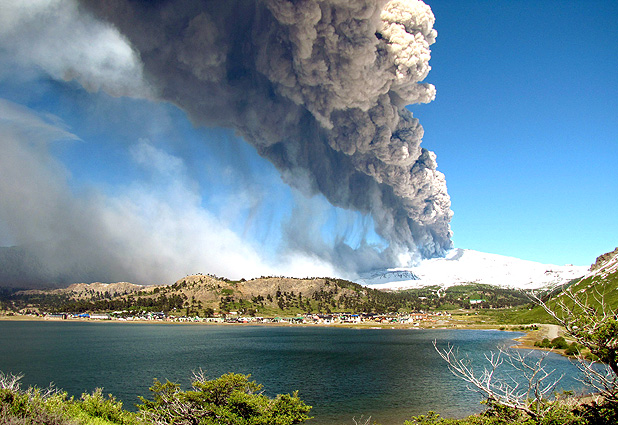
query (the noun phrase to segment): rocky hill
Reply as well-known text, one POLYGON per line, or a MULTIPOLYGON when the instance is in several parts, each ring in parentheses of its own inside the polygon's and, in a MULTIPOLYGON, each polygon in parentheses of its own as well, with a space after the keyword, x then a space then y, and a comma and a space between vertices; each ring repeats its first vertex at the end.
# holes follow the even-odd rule
POLYGON ((570 290, 579 296, 587 298, 591 304, 598 304, 601 299, 607 305, 614 309, 618 308, 618 247, 613 251, 599 256, 591 267, 589 272, 578 282, 570 290))
POLYGON ((586 277, 596 275, 606 276, 612 273, 616 273, 618 270, 618 247, 614 251, 610 252, 604 254, 599 256, 591 267, 590 272, 586 277))
POLYGON ((237 304, 240 309, 242 304, 254 303, 266 307, 294 305, 301 308, 302 299, 309 300, 353 298, 359 299, 367 295, 367 291, 359 285, 344 280, 324 278, 313 278, 301 279, 281 277, 264 277, 248 280, 232 281, 206 275, 192 275, 179 280, 170 286, 161 286, 148 289, 143 295, 154 297, 165 294, 171 296, 177 295, 192 301, 193 304, 210 305, 220 303, 237 304))
POLYGON ((361 310, 366 311, 396 309, 402 307, 414 308, 418 301, 416 297, 404 294, 394 299, 391 294, 367 288, 349 281, 327 278, 310 278, 302 279, 279 277, 263 277, 256 279, 235 281, 208 275, 194 275, 184 277, 171 285, 157 286, 142 286, 124 282, 108 284, 101 283, 85 284, 75 284, 63 289, 19 291, 6 300, 21 309, 34 308, 50 311, 120 311, 128 309, 142 309, 183 313, 187 315, 204 314, 220 311, 235 311, 252 314, 285 312, 292 313, 311 311, 320 312, 361 310))

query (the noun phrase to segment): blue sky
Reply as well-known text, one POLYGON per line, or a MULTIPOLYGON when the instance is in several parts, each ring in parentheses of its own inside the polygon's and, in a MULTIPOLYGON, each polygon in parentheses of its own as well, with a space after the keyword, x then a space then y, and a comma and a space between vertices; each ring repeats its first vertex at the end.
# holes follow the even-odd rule
POLYGON ((428 1, 436 17, 437 41, 432 47, 432 69, 427 80, 436 85, 438 93, 435 102, 411 108, 425 129, 424 146, 437 152, 439 169, 445 173, 455 215, 452 221, 455 246, 554 264, 572 263, 586 266, 600 253, 614 249, 618 228, 614 218, 618 200, 618 117, 618 31, 614 23, 618 17, 618 3, 609 1, 564 1, 461 2, 428 1))
MULTIPOLYGON (((284 183, 278 170, 230 129, 195 126, 182 109, 137 92, 135 96, 109 96, 111 82, 122 82, 126 72, 93 88, 62 70, 64 44, 57 44, 58 51, 24 53, 30 34, 26 30, 0 32, 0 115, 5 173, 14 165, 14 173, 6 174, 0 219, 0 246, 56 243, 59 234, 77 238, 76 249, 67 253, 71 261, 98 269, 115 268, 108 280, 132 279, 156 283, 198 272, 237 277, 277 274, 306 276, 338 273, 322 256, 291 251, 285 236, 304 231, 316 252, 341 239, 356 249, 364 238, 370 243, 385 244, 373 231, 370 217, 332 207, 320 194, 309 199, 284 183), (150 271, 137 277, 127 272, 141 264, 150 271), (89 260, 106 252, 114 252, 107 262, 89 260), (13 45, 15 33, 23 39, 23 45, 13 45), (25 196, 41 200, 30 205, 25 196)), ((473 1, 427 1, 436 17, 437 41, 432 47, 431 71, 425 81, 436 85, 437 97, 432 103, 408 106, 425 130, 422 146, 437 153, 438 170, 445 174, 454 217, 451 222, 454 246, 546 263, 587 265, 617 245, 618 175, 618 71, 618 3, 611 1, 473 1)), ((77 36, 95 24, 85 18, 73 23, 77 36)), ((105 39, 119 56, 115 37, 102 38, 96 52, 106 51, 105 39)), ((0 11, 9 4, 0 0, 0 11)))

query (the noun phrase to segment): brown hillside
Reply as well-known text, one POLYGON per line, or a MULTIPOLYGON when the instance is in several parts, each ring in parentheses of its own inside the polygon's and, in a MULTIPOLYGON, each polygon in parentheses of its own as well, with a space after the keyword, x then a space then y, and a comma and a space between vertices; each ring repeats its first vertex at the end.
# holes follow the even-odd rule
POLYGON ((223 296, 228 295, 238 299, 250 299, 257 295, 275 297, 276 292, 300 294, 304 297, 310 297, 317 292, 324 291, 330 292, 334 291, 338 294, 352 295, 358 293, 352 289, 339 287, 334 280, 323 278, 302 279, 279 277, 266 277, 243 281, 229 281, 205 275, 192 275, 179 280, 173 285, 167 287, 161 286, 158 290, 154 290, 153 296, 161 292, 169 295, 181 293, 190 298, 195 297, 196 301, 208 302, 217 301, 223 296))
POLYGON ((267 312, 272 315, 274 311, 323 311, 327 312, 331 309, 351 309, 367 297, 367 289, 351 282, 327 278, 312 278, 302 279, 279 277, 264 277, 247 281, 232 281, 208 275, 194 275, 184 277, 171 285, 151 286, 142 286, 124 282, 108 284, 103 283, 75 284, 63 289, 40 291, 22 291, 28 301, 34 300, 39 303, 41 299, 56 308, 72 302, 66 308, 81 311, 97 309, 122 310, 133 306, 152 309, 182 312, 187 315, 205 313, 208 308, 214 311, 267 312))

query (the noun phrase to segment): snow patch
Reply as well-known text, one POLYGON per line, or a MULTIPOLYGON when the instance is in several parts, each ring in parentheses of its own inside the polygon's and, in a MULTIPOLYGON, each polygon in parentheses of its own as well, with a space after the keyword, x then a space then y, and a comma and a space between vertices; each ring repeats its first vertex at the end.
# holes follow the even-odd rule
POLYGON ((417 288, 432 286, 446 287, 469 283, 478 283, 516 289, 534 289, 546 287, 553 287, 585 275, 589 267, 568 265, 561 266, 551 265, 494 254, 484 253, 472 250, 458 248, 450 250, 444 258, 439 258, 424 260, 418 265, 410 268, 395 268, 370 272, 359 277, 355 282, 377 289, 392 289, 390 290, 417 288))

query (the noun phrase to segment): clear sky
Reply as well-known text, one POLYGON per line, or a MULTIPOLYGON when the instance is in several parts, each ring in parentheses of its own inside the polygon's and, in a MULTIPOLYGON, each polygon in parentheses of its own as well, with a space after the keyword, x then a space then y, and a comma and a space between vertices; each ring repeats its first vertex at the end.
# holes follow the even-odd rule
POLYGON ((437 41, 432 48, 432 70, 428 78, 438 89, 436 100, 430 104, 416 106, 412 109, 425 128, 424 145, 437 153, 440 170, 446 174, 454 215, 452 226, 456 246, 554 264, 572 263, 586 265, 618 244, 618 224, 615 219, 618 203, 618 49, 618 3, 611 1, 428 1, 436 17, 437 41))
MULTIPOLYGON (((27 19, 7 0, 0 0, 0 43, 0 219, 0 246, 74 245, 57 258, 43 250, 47 263, 71 262, 71 270, 93 268, 92 278, 164 283, 189 273, 211 273, 235 278, 274 274, 305 276, 337 273, 319 251, 342 240, 354 248, 365 243, 382 244, 368 216, 332 207, 321 194, 308 198, 285 183, 287 178, 230 128, 197 126, 181 108, 153 98, 130 79, 138 79, 136 68, 115 66, 108 58, 129 56, 116 33, 94 19, 81 16, 70 0, 32 2, 48 12, 27 19), (290 241, 301 232, 311 243, 312 250, 294 250, 290 241), (60 12, 73 32, 46 26, 47 19, 57 20, 60 12), (93 68, 66 66, 84 51, 90 52, 78 61, 93 68), (118 96, 113 88, 126 83, 134 91, 118 96), (127 271, 144 266, 149 272, 133 276, 127 271), (14 13, 22 18, 21 25, 6 23, 14 13), (101 74, 100 86, 91 85, 101 74)), ((437 153, 438 170, 445 174, 454 214, 451 224, 454 246, 546 263, 588 265, 599 255, 618 246, 618 27, 618 3, 614 1, 428 1, 436 18, 437 42, 431 46, 431 70, 425 81, 436 86, 437 96, 432 103, 407 106, 426 131, 421 146, 437 153)))

